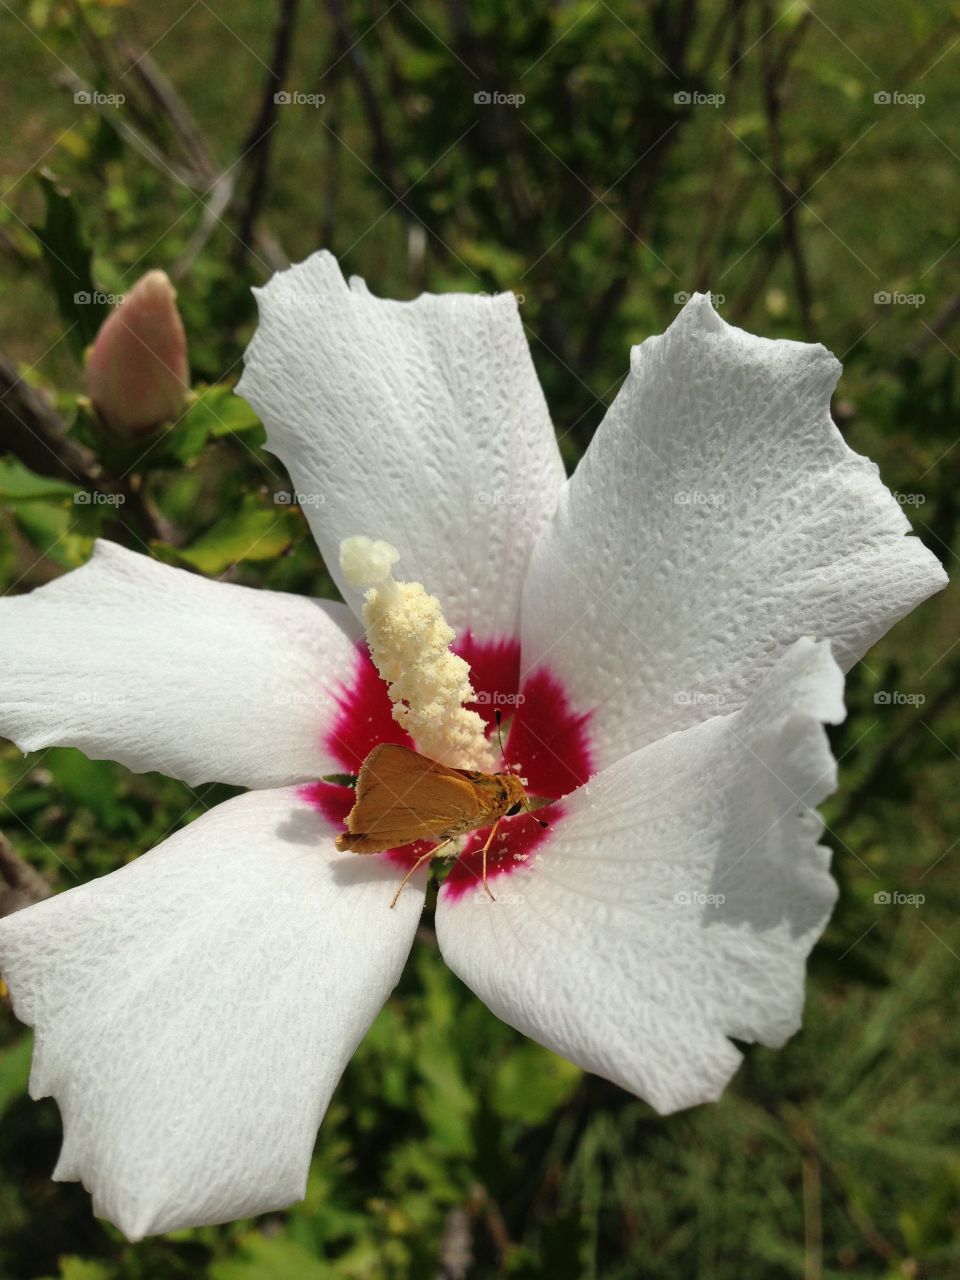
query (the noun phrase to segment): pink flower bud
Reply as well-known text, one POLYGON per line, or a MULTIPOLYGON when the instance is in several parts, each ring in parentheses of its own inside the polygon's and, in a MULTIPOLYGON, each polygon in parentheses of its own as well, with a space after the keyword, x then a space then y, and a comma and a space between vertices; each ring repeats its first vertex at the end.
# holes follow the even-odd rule
POLYGON ((144 432, 179 416, 190 384, 186 336, 176 304, 176 292, 164 271, 153 270, 141 277, 116 310, 103 322, 90 351, 86 367, 86 387, 90 398, 102 420, 116 430, 128 433, 144 432))

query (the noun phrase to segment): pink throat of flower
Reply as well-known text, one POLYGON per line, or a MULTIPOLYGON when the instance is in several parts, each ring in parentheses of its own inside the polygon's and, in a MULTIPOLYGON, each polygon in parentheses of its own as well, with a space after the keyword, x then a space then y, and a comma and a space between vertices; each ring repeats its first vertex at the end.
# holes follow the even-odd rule
MULTIPOLYGON (((524 779, 529 797, 554 802, 537 809, 537 817, 550 824, 546 830, 526 812, 502 821, 488 855, 488 880, 499 879, 539 857, 553 827, 563 819, 564 806, 558 801, 588 780, 592 771, 588 713, 575 712, 561 680, 544 665, 525 676, 521 685, 519 640, 512 638, 478 642, 468 631, 454 649, 468 661, 477 698, 469 707, 479 713, 493 735, 498 709, 509 726, 504 753, 507 766, 524 779)), ((395 721, 385 686, 361 641, 357 648, 353 679, 338 694, 339 712, 323 744, 346 774, 355 775, 372 748, 385 741, 413 747, 411 739, 395 721)), ((482 849, 490 830, 484 827, 468 835, 465 846, 448 871, 442 892, 446 900, 458 898, 480 886, 482 849)), ((304 785, 300 793, 331 822, 341 828, 354 801, 353 787, 320 781, 304 785)), ((381 854, 407 868, 431 846, 431 842, 419 841, 381 854)))

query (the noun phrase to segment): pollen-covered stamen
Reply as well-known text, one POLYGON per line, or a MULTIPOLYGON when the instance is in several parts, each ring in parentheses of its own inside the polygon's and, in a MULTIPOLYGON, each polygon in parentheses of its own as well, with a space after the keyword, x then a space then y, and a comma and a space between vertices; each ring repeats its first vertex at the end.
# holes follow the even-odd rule
POLYGON ((450 650, 456 634, 443 617, 440 604, 419 582, 396 582, 391 572, 400 555, 389 543, 354 536, 341 542, 340 563, 349 584, 365 592, 362 614, 372 659, 387 686, 395 720, 409 733, 422 753, 450 766, 491 772, 496 758, 486 738, 484 720, 465 706, 475 698, 467 662, 450 650))

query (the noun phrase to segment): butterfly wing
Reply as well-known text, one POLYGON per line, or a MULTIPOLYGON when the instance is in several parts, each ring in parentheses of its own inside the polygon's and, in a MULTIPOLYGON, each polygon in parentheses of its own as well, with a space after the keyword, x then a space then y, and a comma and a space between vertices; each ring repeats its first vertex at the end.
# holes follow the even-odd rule
POLYGON ((359 772, 354 806, 346 818, 347 832, 337 838, 337 848, 362 853, 375 853, 423 839, 437 839, 453 830, 469 830, 481 816, 481 807, 470 776, 396 744, 380 744, 368 755, 359 772))

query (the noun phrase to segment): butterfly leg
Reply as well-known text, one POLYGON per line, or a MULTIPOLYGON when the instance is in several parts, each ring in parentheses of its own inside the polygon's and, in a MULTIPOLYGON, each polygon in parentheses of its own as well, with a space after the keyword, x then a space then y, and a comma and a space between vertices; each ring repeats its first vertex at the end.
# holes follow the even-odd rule
POLYGON ((498 830, 500 823, 499 817, 492 827, 486 842, 482 850, 482 884, 491 901, 496 901, 495 897, 489 887, 487 876, 487 861, 488 851, 498 830))
POLYGON ((404 887, 409 880, 424 862, 433 858, 446 845, 450 843, 450 837, 432 848, 428 850, 418 858, 414 864, 408 871, 401 882, 390 904, 390 909, 394 908, 404 887))

